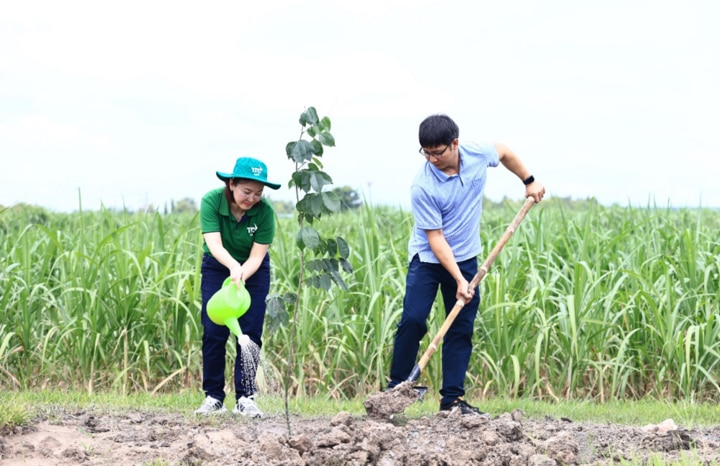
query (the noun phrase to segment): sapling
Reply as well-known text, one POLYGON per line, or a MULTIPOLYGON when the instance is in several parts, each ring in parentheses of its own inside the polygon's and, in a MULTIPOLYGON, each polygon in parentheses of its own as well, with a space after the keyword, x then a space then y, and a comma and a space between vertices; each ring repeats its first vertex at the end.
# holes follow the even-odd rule
POLYGON ((329 291, 333 284, 347 290, 346 284, 340 272, 352 273, 353 269, 348 259, 350 251, 347 243, 342 237, 324 237, 313 226, 324 215, 330 215, 342 210, 342 202, 336 192, 323 190, 332 184, 332 178, 323 169, 322 158, 325 147, 335 147, 335 140, 331 133, 331 120, 327 117, 319 118, 315 108, 309 107, 300 116, 301 131, 298 139, 290 142, 286 145, 286 156, 296 165, 288 186, 295 189, 297 220, 299 228, 296 237, 296 243, 300 251, 300 264, 297 282, 297 293, 269 294, 267 311, 270 325, 289 321, 288 309, 292 315, 288 356, 283 384, 284 392, 285 415, 289 434, 291 434, 288 402, 294 351, 296 327, 298 310, 301 306, 300 298, 303 287, 307 285, 329 291))

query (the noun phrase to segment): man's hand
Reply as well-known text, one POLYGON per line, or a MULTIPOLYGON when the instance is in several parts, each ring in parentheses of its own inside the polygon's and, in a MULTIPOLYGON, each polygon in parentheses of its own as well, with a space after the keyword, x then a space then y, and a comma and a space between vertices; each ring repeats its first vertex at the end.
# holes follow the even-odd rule
POLYGON ((533 182, 526 186, 525 193, 525 198, 532 196, 536 203, 541 202, 544 196, 546 191, 544 186, 541 182, 537 181, 533 181, 533 182))
POLYGON ((475 293, 475 289, 470 289, 468 281, 463 278, 457 282, 458 286, 456 294, 456 299, 461 300, 465 303, 469 302, 473 297, 475 293))

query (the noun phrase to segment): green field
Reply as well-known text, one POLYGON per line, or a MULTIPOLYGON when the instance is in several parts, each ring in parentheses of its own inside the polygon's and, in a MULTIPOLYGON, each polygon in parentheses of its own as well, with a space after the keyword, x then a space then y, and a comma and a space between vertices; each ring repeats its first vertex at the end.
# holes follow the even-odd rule
MULTIPOLYGON (((591 202, 572 203, 550 200, 534 207, 499 256, 481 286, 482 304, 476 327, 475 349, 467 381, 468 396, 477 399, 508 398, 517 400, 618 402, 641 399, 692 402, 718 402, 720 349, 720 212, 706 209, 670 209, 659 207, 604 207, 591 202)), ((199 263, 202 251, 199 219, 193 214, 132 213, 111 211, 53 213, 31 207, 0 209, 0 391, 55 389, 94 393, 137 394, 199 392, 201 383, 199 263)), ((269 394, 281 394, 287 367, 290 363, 289 393, 294 397, 317 396, 335 400, 352 400, 381 388, 387 376, 395 326, 401 312, 407 256, 406 245, 412 222, 410 213, 387 207, 367 207, 330 216, 314 226, 325 236, 342 236, 349 243, 354 274, 345 277, 349 290, 303 289, 297 319, 294 354, 289 362, 290 326, 278 316, 268 316, 264 340, 262 388, 269 394)), ((282 217, 271 253, 273 264, 272 293, 296 292, 300 253, 295 244, 296 220, 282 217)), ((487 204, 483 217, 482 240, 488 252, 519 209, 519 203, 487 204)), ((440 377, 440 355, 436 353, 419 382, 438 388, 440 377)), ((431 338, 445 316, 436 306, 430 327, 431 338)))

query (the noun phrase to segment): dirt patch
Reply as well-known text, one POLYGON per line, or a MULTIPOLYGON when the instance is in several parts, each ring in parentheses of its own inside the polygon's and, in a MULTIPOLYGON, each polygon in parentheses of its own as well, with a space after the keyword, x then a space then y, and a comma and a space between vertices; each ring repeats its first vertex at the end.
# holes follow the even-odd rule
POLYGON ((367 397, 363 403, 369 417, 376 419, 390 419, 395 415, 403 412, 409 406, 418 400, 419 397, 411 382, 403 382, 394 387, 393 389, 373 394, 367 397))
POLYGON ((686 429, 667 422, 657 426, 638 427, 574 422, 568 419, 524 419, 522 411, 516 411, 488 419, 451 412, 411 419, 398 414, 391 420, 383 420, 342 412, 332 418, 314 417, 291 417, 291 436, 284 416, 278 415, 251 420, 229 414, 209 419, 176 414, 137 412, 109 415, 96 412, 60 412, 0 437, 0 463, 6 466, 27 465, 130 465, 384 465, 514 465, 611 464, 622 460, 639 462, 654 455, 668 461, 687 458, 709 462, 720 460, 720 428, 686 429))

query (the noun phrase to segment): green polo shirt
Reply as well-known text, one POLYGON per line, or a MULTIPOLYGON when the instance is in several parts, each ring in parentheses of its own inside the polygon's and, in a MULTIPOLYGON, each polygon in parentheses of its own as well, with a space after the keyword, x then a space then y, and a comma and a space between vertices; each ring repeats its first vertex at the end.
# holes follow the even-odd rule
MULTIPOLYGON (((263 198, 247 212, 239 223, 231 213, 229 204, 224 195, 225 188, 221 187, 208 192, 202 199, 200 213, 201 227, 202 233, 220 232, 223 246, 235 259, 242 263, 248 259, 253 243, 266 244, 271 244, 274 238, 275 230, 275 215, 274 210, 270 202, 263 198)), ((203 240, 203 248, 206 253, 210 253, 207 245, 203 240)))

